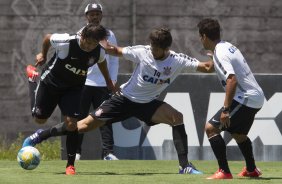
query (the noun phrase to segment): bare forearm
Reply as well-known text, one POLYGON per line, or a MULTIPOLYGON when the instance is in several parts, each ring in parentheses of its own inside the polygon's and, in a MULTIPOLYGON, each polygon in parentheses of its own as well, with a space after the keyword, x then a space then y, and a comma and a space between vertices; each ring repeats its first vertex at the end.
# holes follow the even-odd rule
POLYGON ((108 70, 107 63, 108 62, 104 61, 100 63, 98 63, 98 66, 101 72, 105 79, 106 83, 112 82, 111 81, 111 80, 108 70))
POLYGON ((42 65, 46 62, 48 51, 50 47, 51 46, 50 41, 51 34, 48 34, 44 37, 42 45, 42 49, 41 52, 36 55, 35 62, 36 60, 35 66, 42 65))
POLYGON ((122 57, 122 49, 124 48, 116 46, 109 43, 108 41, 104 40, 102 41, 100 41, 101 46, 104 48, 107 54, 115 56, 122 57))
POLYGON ((205 73, 209 73, 214 72, 214 68, 213 61, 208 61, 204 62, 200 62, 198 67, 197 70, 197 71, 205 73))
POLYGON ((44 58, 46 58, 50 47, 51 46, 50 41, 51 34, 47 34, 47 36, 46 34, 43 40, 42 47, 42 48, 41 52, 44 58))

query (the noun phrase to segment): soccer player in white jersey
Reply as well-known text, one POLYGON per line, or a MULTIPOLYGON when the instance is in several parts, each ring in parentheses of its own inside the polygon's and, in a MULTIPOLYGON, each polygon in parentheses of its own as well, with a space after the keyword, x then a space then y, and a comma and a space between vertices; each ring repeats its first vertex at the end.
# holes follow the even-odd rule
POLYGON ((142 45, 130 47, 120 47, 111 45, 104 40, 102 44, 108 54, 121 57, 122 56, 126 59, 136 63, 136 67, 130 79, 125 84, 121 85, 121 90, 103 103, 97 110, 84 119, 78 122, 78 132, 87 132, 103 125, 121 121, 133 116, 143 121, 150 126, 162 123, 169 124, 172 128, 173 140, 178 155, 179 163, 179 174, 203 174, 199 171, 188 161, 187 155, 188 153, 188 146, 187 137, 183 121, 183 114, 178 111, 168 104, 157 99, 161 92, 172 83, 185 67, 192 72, 200 71, 201 72, 208 72, 213 71, 211 61, 205 62, 200 62, 196 59, 181 53, 177 53, 171 50, 172 38, 170 31, 165 28, 153 29, 150 35, 150 45, 142 45))
POLYGON ((200 39, 204 48, 213 52, 213 56, 214 68, 221 83, 225 91, 225 97, 223 107, 206 123, 205 130, 210 142, 213 151, 218 161, 219 169, 215 174, 206 179, 231 179, 233 178, 228 165, 226 154, 226 145, 224 140, 221 135, 221 131, 228 131, 235 140, 245 159, 246 165, 238 175, 242 177, 259 177, 261 174, 260 170, 256 167, 252 149, 252 143, 247 135, 253 123, 255 115, 261 108, 264 102, 264 94, 261 88, 256 81, 245 59, 239 49, 230 43, 221 40, 220 35, 220 26, 217 20, 211 19, 203 19, 198 24, 200 39))
MULTIPOLYGON (((91 105, 95 110, 102 102, 110 97, 110 92, 108 88, 105 80, 97 65, 94 65, 88 69, 87 77, 86 80, 85 85, 82 91, 81 100, 80 110, 81 118, 84 118, 88 116, 91 105)), ((107 160, 119 160, 114 154, 113 146, 114 146, 113 132, 111 123, 106 125, 99 128, 100 130, 102 142, 102 159, 107 160)), ((96 25, 100 25, 103 16, 103 12, 102 5, 94 3, 92 4, 88 4, 85 9, 85 15, 87 22, 96 25)), ((117 79, 119 63, 118 60, 119 58, 114 56, 106 55, 107 64, 111 79, 115 85, 117 79)), ((82 145, 84 134, 79 134, 79 143, 76 155, 76 159, 79 160, 82 152, 82 145)), ((111 30, 107 29, 109 35, 106 39, 112 44, 117 45, 116 38, 114 34, 111 30)), ((79 35, 83 28, 77 32, 79 35)))

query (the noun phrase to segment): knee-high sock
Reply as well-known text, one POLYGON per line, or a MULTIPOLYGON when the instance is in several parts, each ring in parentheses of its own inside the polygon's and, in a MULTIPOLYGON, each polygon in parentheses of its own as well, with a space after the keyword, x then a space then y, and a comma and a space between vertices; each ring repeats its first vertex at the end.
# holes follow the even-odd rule
POLYGON ((77 130, 73 131, 68 131, 66 130, 66 126, 64 122, 61 123, 56 125, 52 127, 49 129, 42 131, 39 135, 39 136, 41 140, 45 140, 51 137, 58 136, 67 135, 66 142, 67 153, 68 161, 67 166, 72 165, 74 165, 75 158, 78 142, 78 135, 79 135, 77 130))
POLYGON ((175 126, 172 127, 173 141, 178 155, 179 165, 183 168, 187 166, 188 164, 188 160, 187 156, 188 152, 188 146, 187 135, 185 129, 184 124, 179 125, 175 126))
POLYGON ((243 143, 238 143, 238 145, 245 159, 246 163, 247 170, 251 172, 256 168, 255 162, 253 154, 252 143, 248 137, 246 140, 247 141, 241 142, 243 143))
POLYGON ((80 153, 82 153, 82 144, 84 137, 84 133, 80 133, 78 136, 78 143, 76 153, 82 154, 80 153))
POLYGON ((61 123, 60 123, 46 130, 43 130, 39 135, 39 136, 42 141, 47 139, 51 137, 66 135, 67 135, 68 131, 66 130, 66 126, 64 122, 63 122, 61 123))
POLYGON ((216 158, 217 158, 218 164, 220 169, 224 170, 224 172, 229 173, 230 173, 230 171, 227 160, 226 153, 226 147, 225 142, 220 134, 214 136, 208 139, 210 143, 216 158))
POLYGON ((77 148, 78 144, 79 135, 77 130, 75 131, 69 131, 67 135, 66 143, 67 153, 68 162, 67 163, 67 168, 70 165, 74 165, 76 153, 77 148))
POLYGON ((110 153, 113 153, 113 147, 114 143, 113 136, 112 124, 104 124, 106 125, 102 126, 99 128, 100 130, 102 141, 102 159, 110 153))
POLYGON ((31 111, 33 109, 35 101, 35 92, 37 85, 37 83, 35 82, 28 81, 29 85, 29 95, 30 99, 31 111))

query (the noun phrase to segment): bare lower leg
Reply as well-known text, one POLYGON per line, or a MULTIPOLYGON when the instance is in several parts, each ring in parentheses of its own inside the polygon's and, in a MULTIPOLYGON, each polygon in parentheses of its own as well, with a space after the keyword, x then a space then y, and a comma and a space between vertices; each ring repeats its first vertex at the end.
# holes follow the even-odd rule
POLYGON ((105 124, 104 122, 99 120, 94 117, 93 117, 90 115, 85 118, 77 122, 77 124, 78 132, 83 133, 83 132, 87 132, 95 129, 99 127, 104 125, 105 124))

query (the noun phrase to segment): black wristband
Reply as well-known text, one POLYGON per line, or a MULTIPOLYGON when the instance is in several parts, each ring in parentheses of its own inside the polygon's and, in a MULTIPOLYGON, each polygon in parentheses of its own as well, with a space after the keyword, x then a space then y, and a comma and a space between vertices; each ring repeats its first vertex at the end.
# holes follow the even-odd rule
POLYGON ((227 113, 228 112, 229 113, 230 112, 230 108, 228 107, 222 107, 222 112, 227 113))

